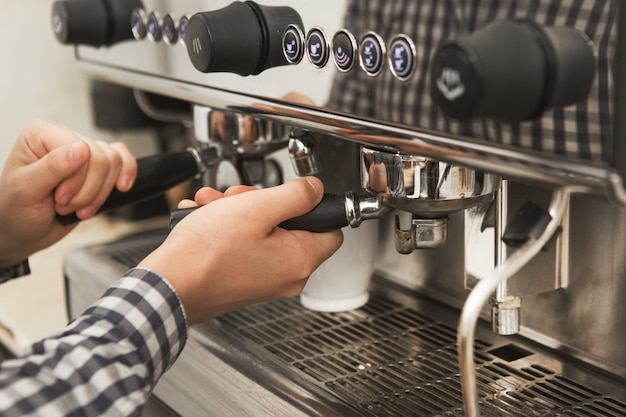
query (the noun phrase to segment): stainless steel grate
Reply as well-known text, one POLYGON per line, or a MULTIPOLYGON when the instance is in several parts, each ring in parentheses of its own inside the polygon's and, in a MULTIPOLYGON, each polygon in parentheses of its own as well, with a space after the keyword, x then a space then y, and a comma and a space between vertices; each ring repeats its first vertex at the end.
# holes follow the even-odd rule
MULTIPOLYGON (((355 414, 366 416, 462 416, 462 395, 457 362, 454 329, 395 302, 381 297, 375 297, 363 309, 345 313, 317 313, 303 309, 297 299, 283 300, 254 306, 219 318, 219 326, 242 341, 247 341, 268 352, 282 365, 307 384, 313 384, 353 407, 355 414)), ((477 373, 483 415, 491 416, 626 416, 626 404, 602 394, 538 364, 512 365, 518 359, 533 355, 532 351, 510 344, 493 349, 490 343, 477 340, 475 344, 478 369, 477 373)))
MULTIPOLYGON (((410 308, 376 292, 368 304, 359 310, 343 313, 318 313, 304 309, 297 299, 281 300, 255 305, 223 316, 204 325, 217 353, 245 373, 258 366, 259 361, 266 361, 255 377, 260 384, 269 376, 267 363, 291 385, 296 384, 313 396, 320 392, 326 395, 312 400, 321 402, 328 408, 342 404, 339 414, 349 410, 351 415, 376 416, 463 416, 461 384, 458 372, 455 329, 441 320, 435 320, 419 312, 433 310, 424 307, 410 308)), ((475 340, 478 385, 481 399, 482 416, 541 416, 626 417, 626 403, 590 387, 587 382, 594 379, 584 372, 577 373, 580 380, 566 376, 535 360, 543 356, 530 348, 492 334, 487 341, 475 340)), ((132 266, 154 248, 155 244, 108 252, 109 256, 117 262, 132 266)), ((293 395, 277 389, 278 393, 293 401, 293 395)), ((433 312, 433 316, 440 317, 439 312, 433 312)))

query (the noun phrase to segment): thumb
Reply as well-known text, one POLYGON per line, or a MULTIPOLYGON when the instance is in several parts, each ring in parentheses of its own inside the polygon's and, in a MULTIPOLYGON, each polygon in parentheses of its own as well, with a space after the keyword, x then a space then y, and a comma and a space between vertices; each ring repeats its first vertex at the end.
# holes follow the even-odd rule
MULTIPOLYGON (((264 211, 265 219, 270 227, 274 227, 285 220, 305 214, 313 209, 321 200, 323 196, 324 188, 322 183, 318 178, 312 177, 305 177, 274 187, 256 191, 255 200, 257 207, 272 208, 264 211)), ((240 195, 245 196, 248 192, 240 195)))
POLYGON ((83 167, 88 163, 90 156, 90 148, 84 141, 78 140, 66 145, 55 148, 41 158, 35 163, 31 165, 32 173, 32 178, 38 178, 33 183, 33 187, 37 188, 40 192, 47 193, 51 192, 66 179, 77 173, 83 167))

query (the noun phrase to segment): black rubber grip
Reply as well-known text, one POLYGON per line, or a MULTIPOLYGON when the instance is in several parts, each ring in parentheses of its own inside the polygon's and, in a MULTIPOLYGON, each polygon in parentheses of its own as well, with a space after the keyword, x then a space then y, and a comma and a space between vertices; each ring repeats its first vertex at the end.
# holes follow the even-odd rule
MULTIPOLYGON (((345 194, 325 194, 320 203, 312 210, 304 215, 287 220, 279 224, 279 227, 290 230, 305 230, 313 232, 325 232, 342 228, 349 225, 346 213, 345 203, 346 199, 345 194)), ((174 210, 171 215, 170 220, 170 230, 174 227, 186 216, 197 209, 197 207, 174 210)))
MULTIPOLYGON (((199 171, 198 163, 191 151, 177 153, 144 157, 137 160, 138 168, 137 178, 133 187, 127 192, 121 192, 115 189, 111 193, 103 205, 99 208, 98 213, 114 209, 161 194, 170 188, 194 177, 199 171)), ((74 213, 63 216, 57 216, 57 220, 64 225, 70 225, 81 221, 74 213)))

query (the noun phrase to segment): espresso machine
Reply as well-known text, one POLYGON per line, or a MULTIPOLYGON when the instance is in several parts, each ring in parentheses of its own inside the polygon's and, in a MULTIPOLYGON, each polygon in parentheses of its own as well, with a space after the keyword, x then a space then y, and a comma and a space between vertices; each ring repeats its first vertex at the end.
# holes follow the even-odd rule
MULTIPOLYGON (((626 130, 626 60, 626 10, 618 0, 423 1, 413 0, 224 1, 220 0, 64 0, 53 3, 52 28, 59 41, 75 47, 77 63, 88 77, 133 89, 138 104, 149 116, 181 122, 190 130, 189 151, 140 162, 140 168, 162 161, 159 185, 195 176, 204 184, 219 188, 240 183, 269 187, 297 175, 317 175, 324 181, 327 195, 314 211, 283 226, 316 231, 342 227, 347 235, 368 226, 369 231, 346 245, 341 268, 325 270, 308 284, 348 281, 366 263, 365 294, 346 304, 308 305, 298 297, 254 305, 191 328, 185 351, 157 385, 153 396, 177 416, 625 416, 626 408, 626 321, 622 301, 626 294, 626 130), (148 98, 155 95, 188 105, 187 112, 163 99, 157 104, 148 98), (353 254, 365 245, 371 247, 363 259, 353 254)), ((75 318, 118 277, 166 238, 168 229, 149 230, 108 244, 71 251, 65 259, 68 313, 75 318)), ((174 212, 171 227, 187 213, 174 212)))

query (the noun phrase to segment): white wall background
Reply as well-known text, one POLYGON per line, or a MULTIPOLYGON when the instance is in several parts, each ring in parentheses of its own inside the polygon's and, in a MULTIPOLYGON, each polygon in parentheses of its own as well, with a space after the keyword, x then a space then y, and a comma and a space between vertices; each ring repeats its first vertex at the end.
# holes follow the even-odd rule
POLYGON ((93 137, 108 136, 92 128, 87 91, 88 85, 85 77, 81 75, 74 61, 72 48, 58 44, 51 30, 50 15, 52 0, 40 0, 14 1, 3 2, 3 22, 0 26, 0 39, 3 39, 0 63, 0 166, 4 163, 6 156, 23 127, 31 120, 39 118, 67 126, 93 137))
MULTIPOLYGON (((0 53, 0 171, 19 133, 32 119, 42 119, 72 128, 93 138, 105 140, 128 140, 96 129, 92 126, 87 80, 80 72, 74 60, 73 49, 58 43, 51 29, 50 19, 52 0, 9 0, 2 3, 2 23, 0 27, 2 46, 0 53)), ((31 342, 51 334, 66 324, 66 318, 62 266, 64 254, 71 248, 113 239, 120 234, 128 233, 127 226, 103 219, 99 218, 83 223, 67 238, 50 248, 32 256, 30 261, 33 272, 31 276, 15 280, 0 286, 0 342, 15 352, 19 352, 31 342)))

